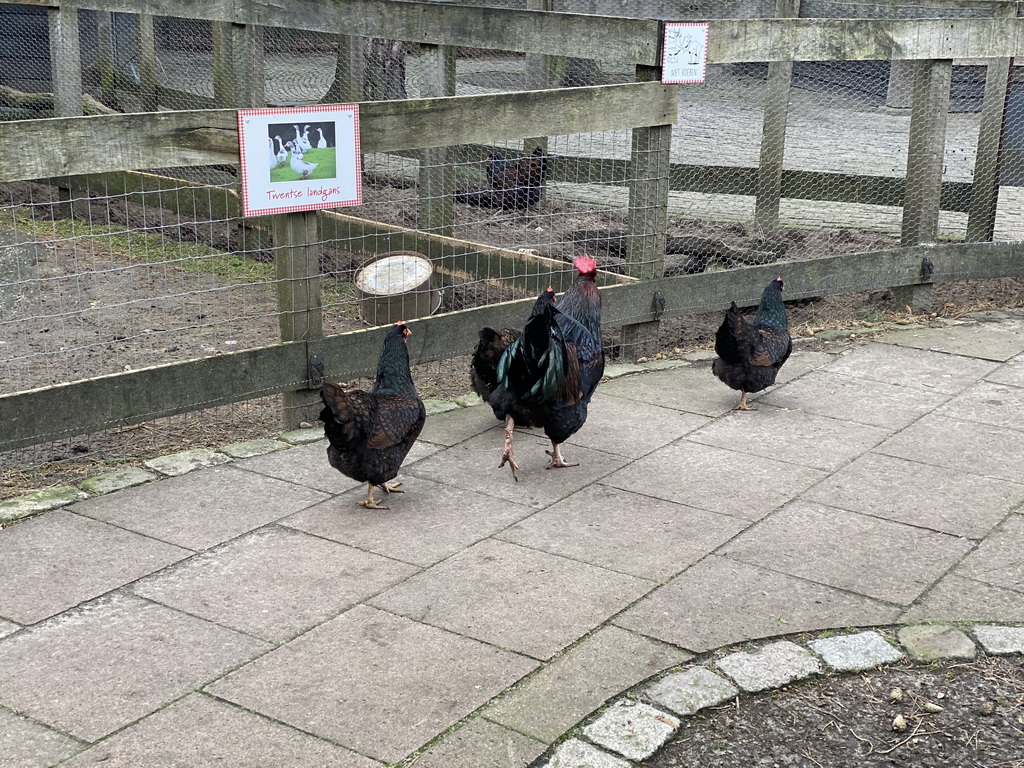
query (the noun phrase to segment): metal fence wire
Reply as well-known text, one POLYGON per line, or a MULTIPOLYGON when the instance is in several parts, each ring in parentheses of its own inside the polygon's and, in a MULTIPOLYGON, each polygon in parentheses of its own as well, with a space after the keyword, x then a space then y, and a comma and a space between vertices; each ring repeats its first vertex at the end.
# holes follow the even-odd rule
MULTIPOLYGON (((362 204, 339 212, 386 228, 440 235, 468 244, 461 262, 421 287, 429 312, 451 311, 527 297, 521 278, 544 272, 536 258, 567 263, 585 249, 612 275, 677 275, 898 247, 904 222, 903 197, 912 145, 914 62, 795 62, 780 97, 776 68, 765 63, 719 64, 711 61, 703 85, 681 85, 668 168, 653 167, 653 176, 670 179, 664 257, 630 264, 630 185, 638 181, 629 162, 638 151, 630 131, 598 131, 403 152, 365 154, 362 204), (778 159, 782 193, 774 219, 758 209, 758 167, 778 159), (524 258, 512 272, 486 273, 480 253, 487 247, 519 251, 524 258), (528 165, 536 152, 542 169, 521 173, 513 191, 503 190, 494 179, 528 165), (421 186, 427 177, 439 180, 435 189, 421 186)), ((237 168, 227 165, 39 179, 0 185, 0 396, 150 366, 272 345, 280 339, 275 241, 268 221, 240 217, 237 168)), ((267 27, 247 39, 230 25, 192 19, 80 10, 77 14, 86 113, 299 105, 489 94, 636 82, 638 68, 588 50, 579 59, 466 47, 448 51, 442 79, 416 43, 267 27), (244 83, 240 70, 259 72, 259 83, 244 83)), ((251 401, 91 435, 40 435, 39 446, 0 453, 0 494, 23 492, 25 468, 139 460, 156 451, 223 443, 272 433, 280 427, 279 400, 253 386, 251 401)), ((980 141, 988 60, 956 60, 949 71, 949 101, 942 162, 943 199, 938 234, 945 241, 967 236, 969 192, 979 154, 999 149, 980 141)), ((0 78, 0 109, 6 121, 52 116, 54 105, 47 9, 0 4, 0 35, 20 43, 0 78)), ((324 334, 336 334, 402 318, 368 313, 356 276, 375 255, 372 235, 359 248, 322 228, 318 252, 324 334)), ((1023 240, 1024 70, 1013 67, 1010 80, 993 239, 1023 240)), ((695 18, 689 3, 597 0, 491 0, 490 7, 678 19, 695 18)), ((424 395, 447 397, 468 389, 464 359, 425 364, 418 373, 424 395)), ((810 10, 838 18, 870 18, 883 12, 880 4, 829 2, 810 10)), ((905 18, 951 17, 979 12, 946 4, 884 8, 905 18)), ((737 3, 713 1, 700 5, 701 20, 739 14, 737 3)), ((678 323, 662 323, 661 346, 669 352, 683 345, 678 323)), ((415 250, 416 238, 390 235, 386 250, 415 250)), ((775 16, 775 2, 749 4, 750 16, 775 16)), ((117 152, 117 136, 88 151, 117 152)), ((710 335, 688 338, 709 347, 710 335)))

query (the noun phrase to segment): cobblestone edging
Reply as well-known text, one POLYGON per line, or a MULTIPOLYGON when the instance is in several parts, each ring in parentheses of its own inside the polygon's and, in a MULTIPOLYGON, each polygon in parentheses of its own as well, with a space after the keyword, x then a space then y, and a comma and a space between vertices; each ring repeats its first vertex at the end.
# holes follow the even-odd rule
POLYGON ((619 697, 587 719, 536 765, 546 768, 632 768, 635 761, 648 759, 669 741, 687 717, 744 693, 774 689, 827 672, 850 672, 863 671, 906 659, 922 662, 972 658, 980 652, 991 655, 1024 655, 1024 626, 976 625, 967 632, 949 625, 917 625, 893 630, 898 640, 891 642, 875 630, 815 639, 802 644, 787 640, 768 641, 754 651, 740 651, 722 655, 711 651, 702 662, 685 670, 662 674, 619 697))

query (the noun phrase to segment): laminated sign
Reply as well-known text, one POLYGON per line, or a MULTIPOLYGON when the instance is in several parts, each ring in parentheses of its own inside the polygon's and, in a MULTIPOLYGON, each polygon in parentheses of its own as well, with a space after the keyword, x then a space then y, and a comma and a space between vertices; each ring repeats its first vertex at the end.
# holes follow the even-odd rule
POLYGON ((707 59, 708 23, 667 22, 665 26, 662 67, 662 83, 701 83, 705 81, 707 59))
POLYGON ((316 106, 239 110, 238 115, 242 180, 243 216, 256 216, 355 205, 362 203, 358 106, 353 104, 316 106))

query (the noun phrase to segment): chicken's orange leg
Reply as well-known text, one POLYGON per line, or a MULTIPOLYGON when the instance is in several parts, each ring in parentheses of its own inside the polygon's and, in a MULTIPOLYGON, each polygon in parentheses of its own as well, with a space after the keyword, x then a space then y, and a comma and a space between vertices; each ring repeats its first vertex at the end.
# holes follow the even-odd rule
POLYGON ((384 483, 379 486, 384 492, 389 493, 404 493, 404 490, 401 490, 400 486, 402 485, 402 482, 392 483, 393 484, 384 483))
POLYGON ((375 498, 374 491, 376 486, 372 483, 368 483, 368 493, 366 499, 363 500, 357 503, 369 509, 388 510, 391 508, 379 504, 375 498))
POLYGON ((747 391, 742 391, 741 399, 735 410, 747 411, 756 409, 746 404, 747 391))
POLYGON ((505 438, 505 442, 504 449, 499 467, 499 469, 504 466, 506 462, 509 464, 514 480, 518 482, 518 465, 513 456, 513 447, 514 421, 512 416, 506 417, 505 438))
POLYGON ((566 463, 560 454, 559 445, 552 441, 552 451, 545 451, 545 453, 551 457, 551 460, 546 468, 547 469, 555 468, 574 467, 580 465, 577 463, 566 463))

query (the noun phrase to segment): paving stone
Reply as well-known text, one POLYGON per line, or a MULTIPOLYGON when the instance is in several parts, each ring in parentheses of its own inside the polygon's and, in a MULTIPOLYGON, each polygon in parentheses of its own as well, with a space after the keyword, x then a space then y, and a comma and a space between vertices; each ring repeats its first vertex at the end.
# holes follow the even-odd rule
POLYGON ((970 387, 951 399, 935 412, 939 415, 974 422, 1024 429, 1017 417, 1024 407, 1024 388, 985 381, 981 381, 970 387))
POLYGON ((209 693, 387 763, 396 762, 465 717, 537 666, 536 661, 366 606, 357 606, 207 687, 209 693))
POLYGON ((453 401, 462 408, 480 406, 484 402, 480 395, 474 392, 470 392, 470 393, 454 398, 453 401))
MULTIPOLYGON (((546 470, 549 459, 544 450, 550 450, 550 443, 540 431, 532 432, 516 430, 514 449, 520 469, 518 482, 514 481, 508 466, 498 469, 504 439, 500 427, 473 437, 410 466, 408 472, 417 477, 539 509, 547 506, 595 482, 629 462, 627 458, 574 445, 567 446, 561 453, 567 462, 578 462, 579 466, 551 471, 546 470)), ((600 428, 587 424, 583 430, 600 428)))
POLYGON ((0 618, 0 638, 5 636, 11 634, 21 628, 18 624, 0 618))
POLYGON ((543 660, 549 658, 655 587, 654 583, 499 541, 482 541, 370 600, 371 605, 543 660))
POLYGON ((324 431, 322 426, 308 428, 302 428, 288 431, 280 434, 277 438, 293 445, 302 445, 326 439, 325 438, 324 431))
POLYGON ((607 625, 557 657, 484 710, 484 717, 545 743, 552 743, 577 723, 612 697, 663 670, 689 660, 692 655, 674 647, 607 625))
POLYGON ((600 746, 634 760, 641 760, 653 755, 679 728, 679 719, 644 703, 630 700, 620 700, 607 709, 597 720, 585 726, 582 731, 586 737, 600 746))
MULTIPOLYGON (((825 352, 814 352, 797 350, 792 353, 789 359, 777 375, 775 386, 768 389, 748 396, 748 400, 758 402, 775 391, 781 386, 797 379, 812 371, 819 369, 830 364, 835 357, 835 353, 825 352)), ((737 402, 738 404, 738 394, 733 390, 737 402)))
MULTIPOLYGON (((501 423, 496 419, 490 406, 482 405, 478 407, 463 408, 445 413, 436 417, 428 418, 418 440, 444 446, 451 446, 493 429, 500 435, 501 423)), ((496 435, 495 440, 500 440, 496 435)))
POLYGON ((899 614, 899 608, 770 570, 711 555, 615 618, 613 624, 698 652, 714 649, 726 644, 796 632, 853 626, 873 626, 893 624, 899 614))
POLYGON ((158 478, 156 474, 134 466, 93 477, 83 481, 79 484, 84 490, 93 495, 100 495, 142 484, 158 478))
POLYGON ((712 349, 700 349, 687 352, 682 355, 682 360, 687 361, 712 361, 717 357, 717 353, 712 349))
POLYGON ((403 495, 389 497, 391 511, 369 510, 356 503, 366 496, 364 487, 309 508, 282 520, 283 525, 409 563, 425 567, 444 559, 528 516, 533 509, 416 477, 410 477, 403 495))
POLYGON ((1024 539, 1024 515, 1011 515, 1004 524, 994 531, 969 555, 961 563, 955 571, 958 575, 984 582, 992 585, 1024 592, 1024 556, 1021 543, 1024 539))
POLYGON ((48 768, 80 750, 83 746, 75 740, 0 708, 0 768, 48 768))
POLYGON ((951 327, 922 327, 886 334, 879 340, 887 343, 963 356, 1003 362, 1024 351, 1024 328, 1018 323, 972 323, 951 327))
POLYGON ((869 453, 860 457, 803 494, 801 498, 958 536, 975 539, 981 539, 1024 498, 1024 485, 875 453, 869 453))
POLYGON ((1024 654, 1024 627, 1013 627, 989 625, 990 626, 976 626, 973 630, 975 636, 986 652, 993 655, 1024 654))
POLYGON ((62 510, 49 513, 0 531, 0 582, 4 587, 0 592, 0 614, 22 624, 33 624, 192 555, 190 551, 62 510))
POLYGON ((458 410, 460 406, 456 403, 449 401, 434 399, 424 399, 423 402, 427 417, 432 416, 450 411, 458 410))
POLYGON ((829 368, 822 371, 812 371, 799 379, 776 389, 760 399, 760 403, 883 428, 892 431, 903 427, 946 402, 950 396, 945 394, 832 373, 829 368))
POLYGON ((726 545, 720 553, 734 559, 894 603, 908 605, 937 580, 971 548, 970 541, 815 503, 797 501, 786 506, 726 545))
POLYGON ((759 405, 756 412, 733 412, 688 435, 687 440, 765 458, 822 470, 835 470, 884 440, 890 432, 881 428, 803 412, 759 405))
POLYGON ((950 573, 899 618, 901 622, 995 621, 1024 622, 1024 603, 1019 592, 990 585, 950 573))
POLYGON ((248 472, 232 466, 212 468, 198 474, 166 479, 78 503, 72 507, 72 511, 190 549, 205 549, 325 499, 326 494, 290 483, 248 472))
POLYGON ((720 658, 716 665, 726 674, 743 690, 753 692, 779 687, 821 672, 820 662, 805 649, 789 641, 779 641, 766 646, 754 653, 738 652, 720 658))
POLYGON ((876 452, 970 473, 1024 483, 1024 431, 952 419, 931 413, 875 448, 876 452))
POLYGON ((323 621, 371 595, 417 572, 412 566, 285 528, 273 526, 244 536, 139 582, 134 588, 136 594, 196 616, 275 642, 280 642, 323 621))
POLYGON ((167 476, 177 476, 189 473, 198 469, 216 466, 227 463, 231 460, 227 455, 211 449, 193 449, 147 460, 143 462, 145 466, 167 476))
POLYGON ((578 445, 631 458, 638 458, 708 423, 709 418, 676 410, 598 394, 592 399, 588 411, 588 423, 601 426, 597 429, 583 429, 570 438, 566 445, 578 445), (642 424, 644 429, 637 429, 636 424, 642 424))
POLYGON ((1018 356, 999 366, 985 376, 986 380, 1000 384, 1006 384, 1020 387, 1024 387, 1024 356, 1018 356))
POLYGON ((233 467, 332 494, 339 494, 354 488, 362 488, 364 492, 366 487, 364 483, 348 478, 329 465, 327 457, 327 443, 324 439, 286 450, 236 462, 233 467))
POLYGON ((641 376, 629 376, 601 384, 598 390, 600 394, 624 398, 657 406, 675 409, 706 416, 717 417, 733 409, 739 399, 738 394, 716 379, 706 366, 692 366, 667 371, 651 372, 641 376))
POLYGON ((569 739, 558 746, 551 759, 545 764, 545 768, 631 768, 631 764, 624 760, 578 739, 569 739))
POLYGON ((910 657, 916 661, 929 662, 940 660, 975 658, 977 651, 976 646, 966 634, 955 627, 942 625, 915 625, 898 629, 898 638, 910 657))
POLYGON ((0 502, 0 522, 10 522, 28 516, 64 506, 75 501, 86 498, 86 494, 73 486, 61 486, 27 494, 0 502))
MULTIPOLYGON (((651 360, 640 364, 642 368, 648 371, 652 371, 671 370, 689 365, 688 360, 676 359, 666 359, 662 360, 651 360)), ((705 351, 711 352, 713 360, 714 355, 713 351, 705 351)))
POLYGON ((871 343, 845 352, 829 365, 828 372, 888 383, 902 387, 915 388, 947 394, 956 394, 982 377, 997 369, 998 363, 942 353, 878 343, 871 343))
POLYGON ((735 536, 750 523, 743 520, 601 485, 593 485, 510 527, 497 535, 501 539, 643 578, 662 581, 678 573, 735 536))
POLYGON ((64 765, 70 768, 97 766, 104 768, 142 768, 146 766, 179 766, 191 768, 218 768, 225 765, 234 768, 262 768, 266 766, 288 766, 292 768, 382 768, 380 763, 281 724, 276 723, 199 693, 193 693, 92 747, 64 765))
POLYGON ((99 600, 24 632, 5 638, 0 645, 0 699, 6 706, 86 741, 94 741, 157 709, 211 679, 269 649, 268 643, 131 596, 120 595, 99 600))
POLYGON ((647 372, 644 366, 631 363, 618 363, 616 364, 608 364, 605 368, 603 377, 603 381, 613 380, 626 375, 647 372))
POLYGON ((260 439, 235 443, 223 446, 217 450, 234 459, 245 459, 285 450, 290 447, 288 443, 271 439, 260 439))
POLYGON ((418 756, 414 763, 417 768, 524 768, 529 765, 547 749, 547 744, 533 739, 482 718, 475 718, 418 756))
POLYGON ((821 657, 830 668, 840 671, 858 671, 871 669, 884 664, 894 663, 904 658, 904 654, 888 642, 876 632, 867 631, 855 634, 818 639, 808 642, 809 647, 821 657))
POLYGON ((715 706, 738 695, 738 689, 728 681, 705 667, 698 666, 687 670, 670 674, 653 683, 645 689, 645 694, 654 704, 668 709, 678 715, 685 716, 691 715, 705 708, 715 706))
POLYGON ((823 471, 698 443, 684 439, 657 450, 605 478, 602 483, 637 493, 756 521, 827 476, 823 471))

